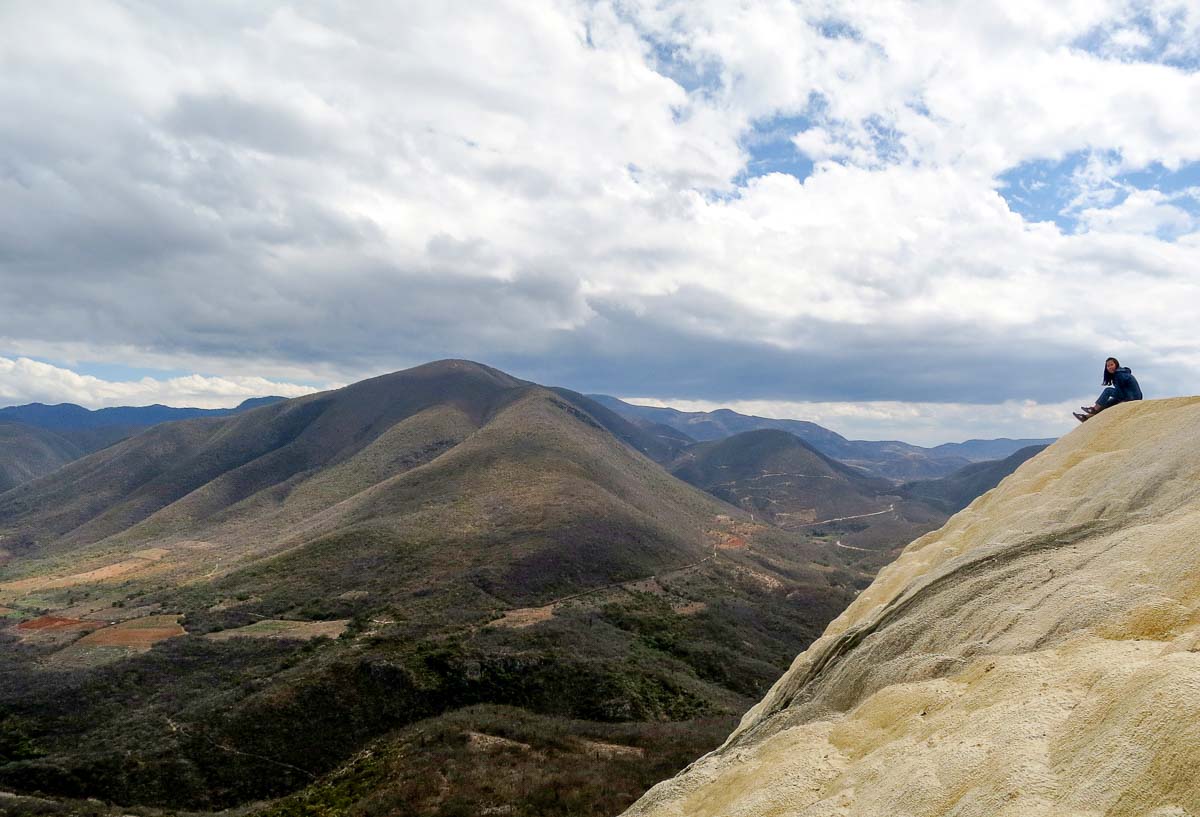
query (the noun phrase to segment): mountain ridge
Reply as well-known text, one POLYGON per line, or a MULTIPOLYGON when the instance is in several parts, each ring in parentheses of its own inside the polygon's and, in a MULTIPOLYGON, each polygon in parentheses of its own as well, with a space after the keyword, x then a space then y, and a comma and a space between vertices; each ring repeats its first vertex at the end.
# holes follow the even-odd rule
POLYGON ((1051 443, 1051 439, 1020 439, 970 440, 960 443, 947 443, 927 448, 896 440, 886 441, 850 440, 837 433, 809 421, 760 417, 740 414, 729 409, 720 409, 710 412, 684 412, 677 409, 641 406, 628 403, 607 395, 590 395, 594 400, 624 416, 644 422, 662 424, 682 432, 701 442, 711 441, 749 430, 776 429, 794 434, 824 454, 841 462, 896 482, 945 476, 972 462, 1003 458, 1026 446, 1051 443))
POLYGON ((206 409, 185 407, 174 407, 158 404, 143 406, 124 406, 89 409, 74 403, 46 404, 37 402, 0 408, 0 421, 10 420, 52 430, 95 428, 114 426, 146 426, 181 419, 224 416, 256 408, 286 399, 277 395, 246 399, 233 408, 206 409))
MULTIPOLYGON (((387 733, 429 718, 452 724, 455 710, 476 705, 520 707, 537 729, 562 729, 555 719, 632 723, 629 733, 651 735, 659 721, 728 718, 764 691, 799 641, 806 644, 867 579, 821 540, 776 529, 669 474, 647 454, 666 455, 671 446, 575 392, 542 387, 466 361, 441 361, 230 416, 187 419, 158 425, 0 496, 0 709, 38 746, 37 755, 10 762, 0 752, 0 785, 20 790, 95 796, 114 802, 193 810, 232 806, 295 792, 387 733), (286 641, 285 633, 315 633, 312 641, 286 641), (178 732, 163 731, 164 717, 181 726, 178 732)), ((661 757, 670 750, 661 740, 649 742, 661 757)), ((414 758, 410 773, 433 773, 414 758)))

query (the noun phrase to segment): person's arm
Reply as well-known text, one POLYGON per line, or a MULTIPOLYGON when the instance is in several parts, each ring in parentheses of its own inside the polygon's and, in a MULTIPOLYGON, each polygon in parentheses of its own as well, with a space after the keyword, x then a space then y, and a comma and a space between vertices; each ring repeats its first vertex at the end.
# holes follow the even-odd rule
POLYGON ((1114 385, 1118 391, 1123 401, 1128 400, 1136 399, 1140 394, 1136 381, 1131 373, 1128 369, 1122 368, 1114 372, 1114 385))

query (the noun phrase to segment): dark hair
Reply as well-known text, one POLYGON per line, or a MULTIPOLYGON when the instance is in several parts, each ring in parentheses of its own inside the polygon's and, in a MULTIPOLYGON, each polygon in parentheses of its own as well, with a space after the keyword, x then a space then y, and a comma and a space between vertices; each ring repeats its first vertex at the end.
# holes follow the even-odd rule
POLYGON ((1113 383, 1113 374, 1109 373, 1107 367, 1108 362, 1111 361, 1116 364, 1115 369, 1120 369, 1120 362, 1114 357, 1108 357, 1105 362, 1102 382, 1104 386, 1111 386, 1113 383))

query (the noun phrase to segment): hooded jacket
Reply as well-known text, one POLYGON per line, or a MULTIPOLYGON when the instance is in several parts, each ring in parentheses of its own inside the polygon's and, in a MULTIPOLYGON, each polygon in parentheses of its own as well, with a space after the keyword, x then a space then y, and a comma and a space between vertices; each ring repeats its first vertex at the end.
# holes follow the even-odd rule
POLYGON ((1113 372, 1113 386, 1116 390, 1121 401, 1130 401, 1144 399, 1140 387, 1129 367, 1120 367, 1113 372))

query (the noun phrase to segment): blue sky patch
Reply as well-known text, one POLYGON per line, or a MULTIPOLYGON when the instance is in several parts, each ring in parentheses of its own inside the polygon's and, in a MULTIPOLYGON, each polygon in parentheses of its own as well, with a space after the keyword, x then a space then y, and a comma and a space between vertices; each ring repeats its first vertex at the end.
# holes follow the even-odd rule
POLYGON ((1076 219, 1068 210, 1079 191, 1073 175, 1086 164, 1088 156, 1087 152, 1077 152, 1063 159, 1039 159, 1023 163, 1000 175, 998 191, 1005 199, 1010 209, 1019 214, 1029 223, 1053 221, 1064 231, 1070 232, 1075 229, 1076 219))
POLYGON ((860 42, 864 39, 861 32, 848 22, 835 19, 827 19, 813 22, 813 27, 824 37, 828 39, 847 39, 860 42))
MULTIPOLYGON (((1077 230, 1079 211, 1090 206, 1105 209, 1119 206, 1133 190, 1155 190, 1169 197, 1169 203, 1193 215, 1200 215, 1200 200, 1189 191, 1200 188, 1200 162, 1187 164, 1172 170, 1157 162, 1141 169, 1115 174, 1111 178, 1097 180, 1090 192, 1084 189, 1080 174, 1092 156, 1091 152, 1079 151, 1060 159, 1041 159, 1024 163, 1000 175, 998 191, 1005 199, 1010 209, 1019 214, 1028 222, 1054 221, 1065 233, 1077 230), (1080 206, 1074 203, 1084 191, 1094 194, 1086 205, 1080 206)), ((1110 154, 1105 157, 1114 163, 1119 158, 1117 154, 1110 154)))
POLYGON ((1179 44, 1187 42, 1187 10, 1181 7, 1171 14, 1160 16, 1158 23, 1143 11, 1131 16, 1121 25, 1094 28, 1071 43, 1072 47, 1105 59, 1115 59, 1127 62, 1141 62, 1162 64, 1188 71, 1200 70, 1200 43, 1182 49, 1179 44))
POLYGON ((719 63, 712 61, 698 62, 690 58, 680 46, 646 35, 642 35, 650 46, 654 72, 675 81, 689 94, 709 95, 721 87, 721 75, 719 63))
POLYGON ((1200 162, 1188 163, 1174 170, 1170 170, 1160 163, 1156 162, 1147 167, 1136 171, 1118 175, 1115 180, 1119 183, 1144 190, 1149 189, 1157 190, 1171 198, 1170 203, 1194 215, 1200 215, 1200 201, 1192 190, 1200 191, 1200 162))
POLYGON ((812 160, 796 148, 791 140, 793 136, 812 126, 812 121, 806 115, 796 116, 780 116, 761 121, 741 139, 741 146, 750 155, 744 175, 739 181, 772 173, 784 173, 793 176, 802 181, 812 174, 813 168, 812 160))
POLYGON ((80 375, 91 376, 110 382, 127 381, 135 381, 147 377, 158 380, 190 376, 197 373, 192 371, 177 369, 161 369, 129 366, 115 363, 84 361, 68 365, 54 360, 38 359, 42 362, 62 368, 67 368, 80 375))

